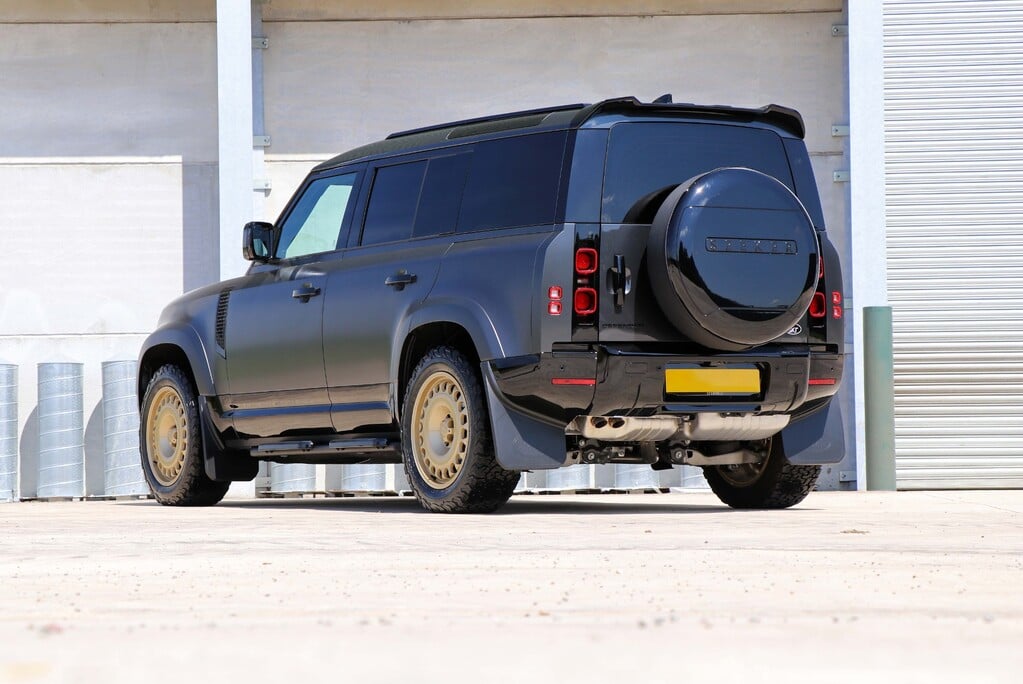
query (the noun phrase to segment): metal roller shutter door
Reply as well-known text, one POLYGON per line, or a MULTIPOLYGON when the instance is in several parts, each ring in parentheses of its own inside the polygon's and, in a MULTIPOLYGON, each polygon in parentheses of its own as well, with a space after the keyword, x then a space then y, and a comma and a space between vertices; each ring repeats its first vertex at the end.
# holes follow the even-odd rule
POLYGON ((884 70, 888 291, 894 314, 896 456, 899 488, 1023 487, 1023 134, 1023 2, 987 0, 928 2, 886 0, 884 7, 884 70))

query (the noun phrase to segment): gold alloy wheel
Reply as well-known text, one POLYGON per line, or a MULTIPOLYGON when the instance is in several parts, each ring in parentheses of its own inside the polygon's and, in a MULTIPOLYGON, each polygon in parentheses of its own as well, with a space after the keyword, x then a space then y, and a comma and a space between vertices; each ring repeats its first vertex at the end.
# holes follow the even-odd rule
POLYGON ((429 486, 436 489, 444 489, 454 482, 464 464, 469 444, 469 417, 466 396, 458 380, 448 371, 436 371, 430 374, 417 393, 412 416, 412 449, 417 470, 429 486))
POLYGON ((146 418, 146 429, 148 457, 154 477, 163 486, 173 486, 177 481, 183 469, 188 448, 189 430, 184 403, 176 389, 164 386, 158 390, 150 403, 146 418))

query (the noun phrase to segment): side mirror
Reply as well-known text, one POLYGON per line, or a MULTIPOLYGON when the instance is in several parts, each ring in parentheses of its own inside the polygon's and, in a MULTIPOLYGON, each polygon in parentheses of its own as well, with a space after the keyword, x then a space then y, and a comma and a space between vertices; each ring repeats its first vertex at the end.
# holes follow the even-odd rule
POLYGON ((273 243, 276 229, 272 223, 257 221, 248 223, 243 227, 243 244, 242 248, 243 256, 247 261, 262 262, 268 262, 272 256, 273 243))

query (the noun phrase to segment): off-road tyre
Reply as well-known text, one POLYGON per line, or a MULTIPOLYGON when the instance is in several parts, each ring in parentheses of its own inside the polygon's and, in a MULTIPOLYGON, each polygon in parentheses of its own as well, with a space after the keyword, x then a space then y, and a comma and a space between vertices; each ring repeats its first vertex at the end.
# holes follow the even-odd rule
POLYGON ((462 353, 452 347, 437 347, 426 353, 411 373, 404 398, 401 423, 403 465, 410 485, 421 506, 430 511, 448 513, 489 513, 501 507, 511 496, 520 478, 520 472, 506 470, 497 462, 493 448, 486 403, 479 372, 462 353), (430 430, 431 421, 443 427, 430 430))
POLYGON ((230 483, 214 481, 207 477, 204 464, 201 427, 196 392, 188 375, 176 365, 167 364, 160 367, 149 382, 143 398, 140 419, 140 448, 142 469, 153 496, 160 504, 174 506, 209 506, 218 503, 227 493, 230 483), (174 444, 181 438, 185 443, 180 450, 180 458, 175 458, 173 466, 164 465, 177 473, 161 469, 150 457, 159 446, 153 442, 158 439, 159 427, 150 424, 153 420, 178 423, 174 428, 174 444), (154 400, 164 403, 166 408, 153 407, 154 400))
POLYGON ((704 466, 704 475, 711 489, 722 502, 733 508, 742 509, 781 509, 790 507, 802 502, 814 488, 821 472, 821 465, 794 465, 787 460, 783 452, 780 439, 771 439, 767 460, 760 469, 757 477, 744 486, 737 484, 734 476, 729 477, 729 466, 704 466))

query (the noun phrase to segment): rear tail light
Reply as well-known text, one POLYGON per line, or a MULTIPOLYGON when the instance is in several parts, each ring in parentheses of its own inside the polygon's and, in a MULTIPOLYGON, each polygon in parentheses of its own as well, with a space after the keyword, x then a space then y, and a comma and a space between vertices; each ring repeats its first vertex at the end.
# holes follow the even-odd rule
POLYGON ((571 296, 571 306, 573 313, 573 327, 582 326, 594 328, 599 307, 599 278, 600 258, 595 234, 584 237, 577 234, 577 241, 573 261, 573 280, 571 296))
POLYGON ((575 254, 575 272, 580 275, 589 275, 595 273, 598 267, 599 258, 596 249, 588 247, 578 248, 575 254))
POLYGON ((841 291, 837 290, 830 291, 826 288, 824 259, 821 255, 818 260, 818 280, 816 292, 811 300, 807 313, 810 320, 810 326, 820 332, 825 331, 829 314, 832 319, 842 319, 844 311, 842 306, 843 298, 841 291))
POLYGON ((812 299, 808 310, 809 316, 813 319, 821 319, 826 315, 827 307, 824 293, 820 292, 816 292, 812 299))
POLYGON ((581 287, 576 289, 573 300, 575 313, 580 316, 589 316, 595 313, 597 309, 597 293, 595 289, 591 287, 581 287))
POLYGON ((837 319, 841 319, 843 315, 842 298, 841 292, 837 291, 832 291, 831 295, 832 311, 832 318, 837 319))

